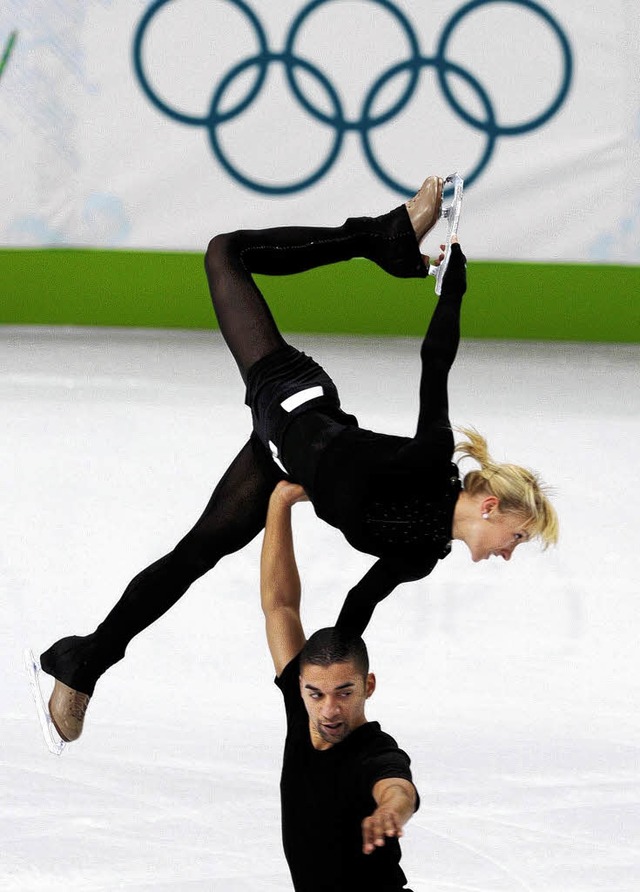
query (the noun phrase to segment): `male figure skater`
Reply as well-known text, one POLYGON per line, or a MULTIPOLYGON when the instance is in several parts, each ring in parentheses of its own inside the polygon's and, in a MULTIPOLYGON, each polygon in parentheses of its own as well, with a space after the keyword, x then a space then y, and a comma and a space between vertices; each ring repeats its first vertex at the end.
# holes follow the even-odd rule
POLYGON ((335 628, 320 629, 306 642, 300 618, 300 582, 294 551, 291 524, 291 505, 307 497, 299 485, 283 481, 278 484, 270 498, 261 556, 261 605, 265 616, 267 638, 277 677, 275 682, 283 694, 288 721, 281 780, 282 829, 284 849, 296 892, 409 892, 400 863, 399 837, 403 835, 403 827, 418 806, 418 796, 411 777, 410 760, 393 738, 365 718, 365 703, 375 689, 375 676, 369 672, 367 649, 361 638, 346 638, 335 628))

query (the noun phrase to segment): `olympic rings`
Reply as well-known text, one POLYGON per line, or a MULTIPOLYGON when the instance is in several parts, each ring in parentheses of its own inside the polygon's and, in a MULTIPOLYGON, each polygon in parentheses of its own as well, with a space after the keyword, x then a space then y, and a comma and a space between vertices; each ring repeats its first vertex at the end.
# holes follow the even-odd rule
POLYGON ((389 187, 405 197, 412 196, 417 186, 401 183, 385 170, 374 154, 371 133, 403 111, 414 96, 423 68, 434 68, 442 94, 455 114, 475 130, 484 133, 486 140, 480 159, 471 170, 462 172, 466 189, 478 178, 488 165, 498 138, 522 135, 546 124, 565 102, 572 82, 573 66, 571 49, 567 36, 548 10, 534 0, 470 0, 453 14, 446 23, 439 38, 434 56, 423 56, 416 33, 407 17, 389 0, 367 0, 390 13, 405 38, 408 48, 408 56, 380 74, 369 89, 363 100, 359 117, 351 119, 346 116, 340 95, 326 74, 318 66, 296 53, 296 43, 302 28, 314 12, 334 0, 311 0, 296 16, 289 29, 282 53, 269 48, 265 30, 257 16, 245 0, 225 0, 240 12, 254 35, 258 49, 257 53, 236 63, 215 86, 208 112, 204 115, 186 114, 170 106, 152 87, 142 62, 143 47, 148 27, 156 15, 170 0, 154 0, 142 16, 135 33, 133 44, 133 67, 143 91, 151 103, 170 118, 188 126, 201 126, 207 129, 212 150, 218 161, 231 177, 246 187, 262 194, 276 195, 289 194, 308 188, 327 174, 339 156, 346 133, 354 132, 359 135, 364 155, 376 176, 389 187), (455 30, 470 13, 496 2, 510 3, 534 13, 549 28, 559 44, 563 67, 561 82, 549 106, 530 120, 514 124, 498 122, 489 94, 473 74, 445 56, 455 30), (271 65, 283 65, 287 82, 294 98, 312 118, 333 130, 333 138, 326 156, 314 171, 293 182, 276 185, 252 179, 238 169, 225 154, 218 135, 220 125, 237 118, 258 98, 271 65), (478 117, 464 108, 452 91, 449 83, 451 76, 459 77, 475 93, 483 110, 483 117, 478 117), (380 92, 391 80, 400 75, 405 75, 406 83, 392 105, 375 115, 371 112, 380 92), (331 112, 318 108, 303 92, 298 76, 303 71, 316 82, 329 100, 331 112), (237 78, 255 68, 255 77, 243 97, 230 108, 222 109, 227 92, 237 78))

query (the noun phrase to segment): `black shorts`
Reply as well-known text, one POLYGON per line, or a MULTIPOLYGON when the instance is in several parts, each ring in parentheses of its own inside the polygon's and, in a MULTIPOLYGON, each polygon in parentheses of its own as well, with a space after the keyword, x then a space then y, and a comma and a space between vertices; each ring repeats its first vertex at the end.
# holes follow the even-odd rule
MULTIPOLYGON (((300 448, 301 436, 291 438, 296 443, 295 454, 283 453, 283 445, 285 434, 293 422, 300 420, 296 428, 302 427, 302 416, 314 415, 313 436, 323 448, 329 440, 347 426, 357 426, 357 418, 342 412, 336 386, 324 369, 310 357, 290 345, 286 345, 255 363, 248 371, 245 402, 251 408, 254 431, 282 470, 304 485, 311 485, 311 472, 303 469, 310 467, 310 462, 297 453, 308 451, 300 448)), ((303 437, 311 459, 311 454, 318 451, 312 442, 303 437)), ((317 455, 311 464, 315 470, 317 455)))

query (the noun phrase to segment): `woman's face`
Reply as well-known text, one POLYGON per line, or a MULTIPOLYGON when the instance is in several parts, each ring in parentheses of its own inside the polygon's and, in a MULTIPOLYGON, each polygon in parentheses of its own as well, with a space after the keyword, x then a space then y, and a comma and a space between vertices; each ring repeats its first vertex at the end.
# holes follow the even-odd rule
POLYGON ((521 516, 509 513, 501 513, 496 507, 483 512, 475 527, 475 533, 467 543, 471 552, 472 560, 476 562, 494 557, 500 557, 508 561, 518 545, 529 540, 529 536, 526 527, 526 520, 521 516))

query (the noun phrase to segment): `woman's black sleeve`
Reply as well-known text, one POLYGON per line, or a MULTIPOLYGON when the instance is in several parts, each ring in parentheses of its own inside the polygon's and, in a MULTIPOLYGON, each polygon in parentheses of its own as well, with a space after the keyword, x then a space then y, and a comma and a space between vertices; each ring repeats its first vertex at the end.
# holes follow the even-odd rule
POLYGON ((448 373, 455 359, 460 337, 460 314, 462 298, 466 290, 466 259, 458 244, 454 243, 451 250, 451 255, 448 268, 443 280, 442 291, 421 347, 421 357, 420 406, 416 437, 427 435, 435 426, 450 428, 448 398, 448 373))
POLYGON ((373 614, 376 605, 385 598, 401 583, 416 578, 421 578, 422 574, 415 576, 404 571, 394 562, 381 559, 374 564, 360 581, 348 593, 335 626, 347 634, 361 637, 373 614))

